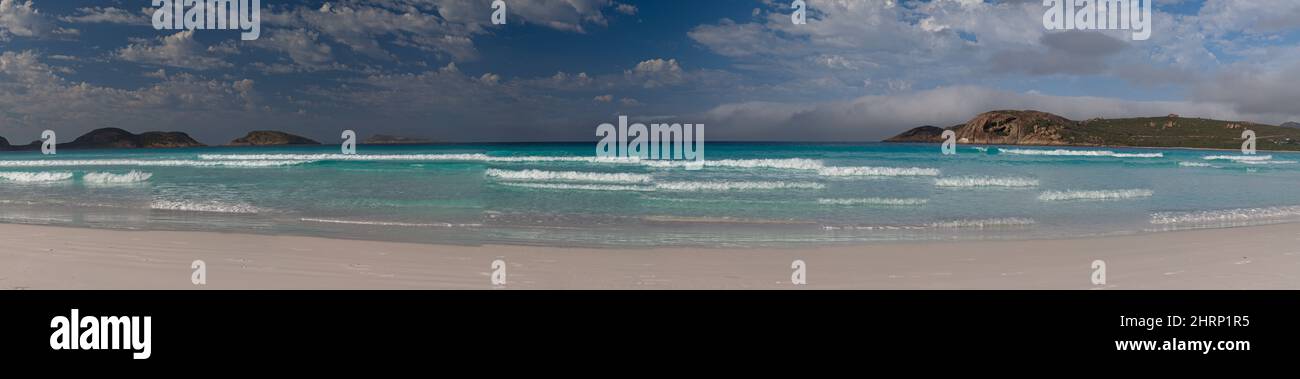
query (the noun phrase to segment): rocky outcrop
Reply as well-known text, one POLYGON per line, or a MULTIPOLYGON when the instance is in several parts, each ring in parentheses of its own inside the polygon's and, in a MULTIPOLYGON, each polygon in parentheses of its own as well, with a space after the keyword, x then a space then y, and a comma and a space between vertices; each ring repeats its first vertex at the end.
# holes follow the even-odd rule
MULTIPOLYGON (((959 143, 986 144, 1066 145, 1072 143, 1065 138, 1067 129, 1078 125, 1078 123, 1050 113, 1028 110, 1024 111, 1004 110, 982 113, 964 124, 948 128, 954 131, 959 143)), ((944 129, 931 126, 924 126, 906 131, 894 137, 885 140, 885 142, 941 142, 941 135, 944 129)))
POLYGON ((928 143, 937 143, 942 142, 942 134, 946 129, 934 126, 923 126, 911 129, 888 139, 884 142, 905 142, 928 143))
POLYGON ((235 139, 228 144, 231 146, 260 146, 283 145, 319 145, 319 142, 303 137, 279 131, 253 131, 242 137, 235 139))
MULTIPOLYGON (((197 147, 207 146, 180 132, 148 132, 138 135, 119 128, 100 128, 87 133, 69 142, 58 144, 58 149, 96 149, 119 148, 164 148, 197 147)), ((36 150, 41 148, 42 141, 38 140, 25 145, 11 145, 4 138, 0 138, 0 150, 36 150)))
POLYGON ((365 139, 361 144, 421 144, 430 143, 433 141, 426 139, 378 134, 365 139))
POLYGON ((195 147, 205 146, 184 133, 178 132, 148 132, 137 135, 118 128, 104 128, 97 129, 79 137, 71 142, 57 145, 61 148, 70 148, 74 149, 85 148, 162 148, 195 147))

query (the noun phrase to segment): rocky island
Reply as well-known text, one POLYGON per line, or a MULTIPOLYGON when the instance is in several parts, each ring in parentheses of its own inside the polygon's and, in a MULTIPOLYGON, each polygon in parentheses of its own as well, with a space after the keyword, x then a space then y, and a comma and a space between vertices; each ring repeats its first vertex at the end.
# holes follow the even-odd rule
MULTIPOLYGON (((92 131, 81 136, 70 142, 57 144, 57 149, 89 149, 112 148, 163 148, 196 147, 206 146, 182 132, 148 132, 140 134, 135 134, 119 128, 100 128, 92 131)), ((25 145, 11 145, 4 138, 0 138, 0 150, 36 150, 40 149, 42 142, 38 140, 25 145)))
POLYGON ((1181 117, 1175 114, 1159 117, 1104 119, 1098 118, 1081 121, 1070 120, 1054 114, 1031 110, 999 110, 980 114, 966 123, 945 128, 926 126, 914 128, 887 139, 883 142, 941 143, 943 131, 950 130, 956 133, 957 143, 968 144, 1061 146, 1171 147, 1229 149, 1239 149, 1242 142, 1241 133, 1248 128, 1257 134, 1257 148, 1263 150, 1300 150, 1300 128, 1294 128, 1246 122, 1181 117))
POLYGON ((288 145, 320 145, 320 143, 311 139, 288 133, 277 131, 252 131, 245 136, 236 139, 230 142, 227 146, 265 146, 288 145))

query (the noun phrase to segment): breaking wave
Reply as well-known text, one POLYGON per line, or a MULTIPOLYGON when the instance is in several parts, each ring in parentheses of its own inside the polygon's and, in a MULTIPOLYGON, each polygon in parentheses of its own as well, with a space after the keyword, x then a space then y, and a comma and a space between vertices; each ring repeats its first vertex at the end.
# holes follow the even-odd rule
POLYGON ((239 161, 235 160, 221 161, 175 160, 149 160, 127 159, 94 159, 92 160, 0 160, 0 167, 67 167, 90 166, 151 166, 174 167, 271 167, 299 165, 312 162, 307 160, 277 160, 255 161, 239 161))
POLYGON ((904 206, 909 206, 924 205, 928 203, 928 199, 914 198, 855 198, 851 199, 839 198, 828 198, 818 199, 818 203, 824 205, 841 205, 845 206, 862 205, 904 206))
POLYGON ((73 173, 69 172, 0 172, 0 179, 15 182, 32 183, 53 182, 69 180, 73 177, 73 173))
POLYGON ((1155 193, 1151 190, 1145 189, 1128 189, 1126 190, 1100 190, 1078 191, 1050 191, 1044 192, 1037 198, 1041 201, 1061 201, 1084 200, 1114 200, 1129 199, 1151 197, 1155 193))
POLYGON ((933 223, 926 225, 931 228, 952 229, 983 229, 1005 227, 1015 227, 1028 226, 1036 224, 1035 220, 1027 218, 1022 218, 1012 217, 1010 218, 974 219, 956 220, 933 223))
POLYGON ((909 168, 887 167, 825 167, 817 170, 819 175, 831 177, 866 176, 937 176, 941 173, 938 169, 930 168, 921 168, 915 167, 909 168))
POLYGON ((647 183, 653 180, 653 176, 646 174, 624 173, 603 173, 566 171, 562 172, 535 170, 529 170, 515 171, 495 169, 487 169, 486 176, 505 180, 528 181, 566 181, 612 183, 647 183))
POLYGON ((998 151, 1003 154, 1020 155, 1053 156, 1074 156, 1097 157, 1136 158, 1160 158, 1165 155, 1162 153, 1118 153, 1113 151, 1103 150, 1079 150, 1057 149, 1053 150, 1035 149, 1015 149, 999 148, 998 151))
POLYGON ((1160 225, 1193 224, 1222 223, 1239 223, 1255 221, 1276 220, 1300 217, 1300 206, 1280 206, 1278 207, 1247 208, 1220 210, 1185 212, 1159 212, 1151 214, 1150 223, 1160 225))
POLYGON ((118 174, 99 172, 86 173, 82 178, 83 181, 88 183, 109 184, 135 183, 148 181, 152 176, 152 173, 133 170, 124 174, 118 174))
POLYGON ((150 204, 150 209, 157 210, 193 212, 218 213, 241 214, 256 214, 264 211, 263 209, 246 204, 233 204, 217 202, 203 202, 160 200, 156 200, 150 204))
POLYGON ((594 184, 567 184, 545 183, 528 183, 506 182, 501 184, 506 186, 535 189, 556 190, 602 191, 654 191, 653 187, 622 185, 594 184))
POLYGON ((1204 160, 1225 160, 1238 162, 1253 161, 1267 161, 1272 160, 1273 156, 1269 155, 1213 155, 1203 157, 1204 160))
POLYGON ((1039 185, 1039 180, 1030 178, 1004 177, 953 177, 951 178, 942 178, 936 179, 935 185, 941 187, 955 187, 960 188, 983 187, 1035 187, 1039 185))
POLYGON ((1196 162, 1180 161, 1179 164, 1180 167, 1214 167, 1210 163, 1200 162, 1196 162))
POLYGON ((817 190, 826 188, 824 184, 812 182, 768 182, 746 181, 734 182, 726 181, 718 182, 673 182, 659 183, 654 186, 656 190, 695 192, 705 191, 712 192, 758 190, 780 190, 785 189, 808 190, 817 190))

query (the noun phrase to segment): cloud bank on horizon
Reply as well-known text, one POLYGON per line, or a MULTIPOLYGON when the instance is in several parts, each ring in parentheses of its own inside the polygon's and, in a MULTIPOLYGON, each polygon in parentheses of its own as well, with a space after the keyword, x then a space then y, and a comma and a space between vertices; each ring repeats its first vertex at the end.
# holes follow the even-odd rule
POLYGON ((618 0, 507 0, 507 25, 491 24, 491 0, 263 1, 261 38, 243 42, 235 30, 154 30, 150 0, 85 1, 0 0, 0 135, 18 143, 36 139, 44 128, 74 135, 99 127, 185 131, 208 143, 221 143, 253 129, 279 129, 330 140, 342 128, 363 134, 395 134, 454 141, 594 140, 594 127, 624 114, 641 121, 664 120, 706 124, 711 140, 876 140, 917 125, 955 125, 984 110, 1037 109, 1076 119, 1174 114, 1277 124, 1300 119, 1300 2, 1289 0, 1156 0, 1150 40, 1132 41, 1129 31, 1048 31, 1044 26, 1042 1, 910 0, 807 0, 807 24, 792 24, 789 0, 681 2, 618 0))

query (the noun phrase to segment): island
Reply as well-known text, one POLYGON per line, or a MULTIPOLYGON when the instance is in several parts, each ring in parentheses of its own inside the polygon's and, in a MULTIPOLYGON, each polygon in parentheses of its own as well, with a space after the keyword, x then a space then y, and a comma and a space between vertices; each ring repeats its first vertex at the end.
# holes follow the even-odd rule
POLYGON ((362 141, 362 144, 382 145, 387 144, 426 144, 434 142, 427 139, 408 137, 396 136, 380 134, 376 134, 362 141))
POLYGON ((1092 146, 1239 149, 1242 143, 1242 134, 1246 129, 1256 133, 1257 150, 1300 150, 1300 128, 1287 127, 1240 121, 1229 121, 1198 118, 1183 118, 1176 114, 1158 117, 1121 118, 1111 119, 1097 118, 1081 121, 1070 120, 1050 113, 1032 110, 999 110, 980 114, 963 124, 943 128, 932 126, 915 127, 883 141, 886 142, 942 143, 944 131, 952 130, 960 144, 1064 146, 1092 146))
POLYGON ((316 141, 305 137, 278 131, 267 131, 266 130, 249 132, 246 136, 238 138, 230 142, 227 146, 266 146, 289 145, 321 145, 316 141))
MULTIPOLYGON (((57 149, 92 149, 115 148, 163 148, 202 147, 206 145, 195 140, 185 133, 181 132, 147 132, 140 134, 135 134, 119 128, 102 128, 94 130, 79 137, 70 142, 57 144, 57 149)), ((10 145, 8 141, 0 136, 0 150, 40 150, 43 141, 37 140, 25 145, 10 145)))

